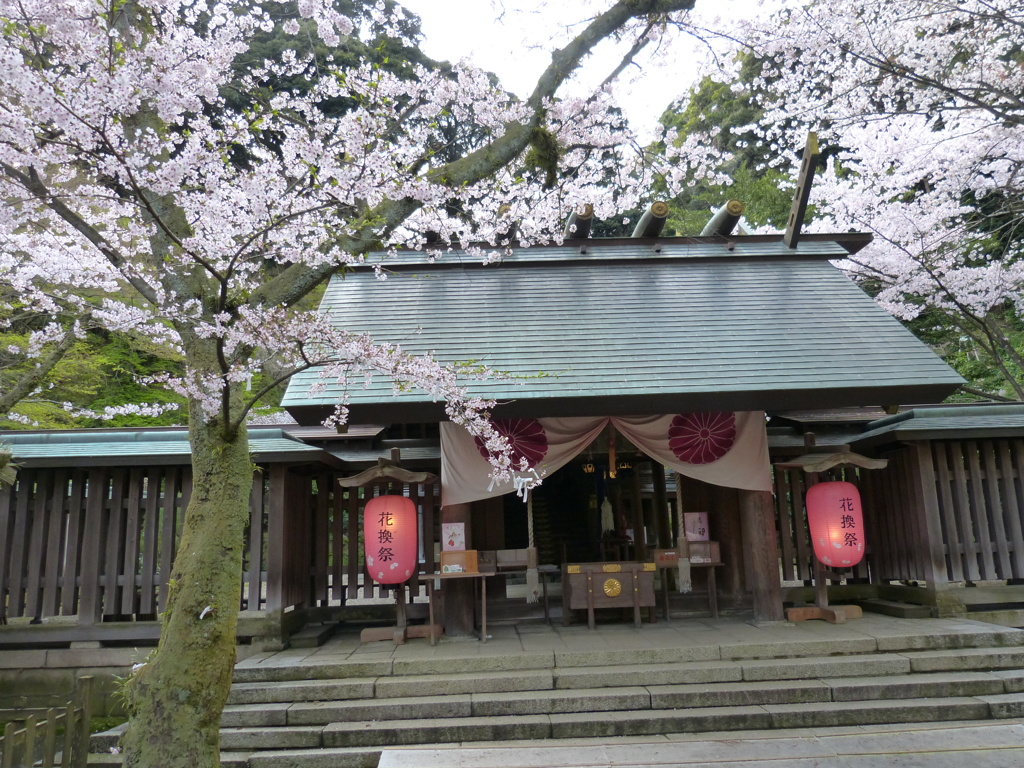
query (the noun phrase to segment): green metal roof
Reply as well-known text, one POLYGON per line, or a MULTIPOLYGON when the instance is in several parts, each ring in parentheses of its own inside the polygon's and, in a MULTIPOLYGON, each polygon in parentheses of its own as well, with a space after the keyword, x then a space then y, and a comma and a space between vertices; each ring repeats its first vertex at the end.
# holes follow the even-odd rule
POLYGON ((856 438, 855 445, 869 446, 896 441, 933 439, 959 439, 1012 437, 1017 438, 1024 437, 1024 404, 986 404, 982 405, 944 406, 930 408, 917 408, 867 424, 864 432, 856 438))
MULTIPOLYGON (((365 332, 382 341, 398 342, 409 352, 432 352, 443 362, 475 360, 522 378, 516 380, 471 382, 472 393, 500 401, 496 416, 625 414, 714 409, 785 409, 938 401, 954 390, 963 380, 829 262, 848 254, 837 242, 802 242, 797 252, 765 239, 707 239, 700 241, 587 241, 583 246, 521 249, 498 265, 481 265, 464 253, 449 254, 435 264, 401 258, 385 281, 365 269, 331 281, 321 305, 346 330, 365 332)), ((364 389, 361 382, 352 385, 349 402, 353 421, 429 421, 443 418, 443 406, 416 392, 394 395, 390 383, 380 378, 364 389)), ((282 403, 302 424, 322 420, 342 393, 331 381, 315 397, 307 394, 319 377, 314 370, 294 377, 282 403)))
MULTIPOLYGON (((0 433, 0 444, 10 445, 16 462, 25 467, 65 465, 72 459, 78 466, 97 466, 159 464, 188 464, 191 453, 187 430, 137 430, 124 431, 91 429, 68 431, 33 431, 0 433)), ((250 451, 256 461, 273 462, 317 462, 332 459, 324 451, 289 437, 283 430, 250 428, 249 437, 250 451)))

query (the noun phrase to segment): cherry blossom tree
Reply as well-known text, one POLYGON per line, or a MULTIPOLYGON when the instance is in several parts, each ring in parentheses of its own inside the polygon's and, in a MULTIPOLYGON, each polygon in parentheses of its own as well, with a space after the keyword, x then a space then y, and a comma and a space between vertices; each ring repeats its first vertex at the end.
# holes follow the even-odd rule
MULTIPOLYGON (((371 252, 425 247, 424 231, 438 234, 431 258, 440 258, 452 240, 474 238, 498 249, 469 248, 483 259, 499 256, 514 223, 521 242, 537 241, 557 232, 569 209, 590 201, 605 217, 630 204, 641 174, 628 151, 631 137, 622 121, 613 119, 607 90, 571 98, 560 91, 595 46, 614 36, 631 52, 640 38, 672 29, 694 0, 605 0, 580 5, 594 15, 563 38, 529 98, 522 101, 494 87, 486 74, 462 65, 443 70, 417 65, 402 75, 369 59, 332 66, 293 52, 258 64, 239 80, 230 69, 254 35, 275 30, 315 35, 332 48, 359 37, 366 21, 343 16, 328 0, 298 0, 295 16, 276 18, 258 4, 209 0, 6 0, 1 4, 0 101, 0 277, 17 289, 17 305, 51 317, 27 354, 42 357, 88 325, 141 334, 181 355, 185 372, 156 378, 187 399, 194 489, 174 567, 157 652, 133 673, 125 688, 130 720, 123 742, 126 766, 215 766, 219 759, 218 727, 233 668, 242 543, 252 476, 245 421, 263 391, 300 370, 320 366, 325 379, 358 386, 367 376, 387 376, 399 387, 421 387, 447 403, 447 414, 486 441, 498 477, 513 469, 507 445, 487 421, 489 404, 470 395, 467 379, 492 373, 443 365, 430 357, 412 357, 393 344, 336 328, 300 302, 331 275, 367 261, 371 252), (450 144, 452 117, 474 141, 457 152, 450 144), (266 373, 267 386, 247 393, 246 383, 256 370, 266 373), (631 185, 608 191, 606 184, 621 174, 631 185), (228 89, 247 97, 227 100, 228 89)), ((365 7, 370 21, 400 38, 402 22, 381 3, 365 7)), ((334 420, 347 418, 341 402, 334 420)))
POLYGON ((1024 308, 1021 215, 1024 203, 1024 9, 1014 0, 871 0, 855 3, 820 0, 790 4, 775 16, 741 25, 731 34, 765 63, 760 76, 745 86, 738 78, 740 59, 717 75, 737 89, 748 89, 765 112, 756 131, 781 168, 794 165, 808 130, 818 130, 820 142, 830 148, 831 158, 816 181, 811 200, 820 215, 815 226, 823 231, 869 230, 876 242, 843 265, 875 292, 880 304, 902 320, 951 322, 954 339, 945 341, 947 353, 964 342, 985 355, 1002 374, 1004 394, 1024 400, 1024 359, 1021 354, 1024 308))

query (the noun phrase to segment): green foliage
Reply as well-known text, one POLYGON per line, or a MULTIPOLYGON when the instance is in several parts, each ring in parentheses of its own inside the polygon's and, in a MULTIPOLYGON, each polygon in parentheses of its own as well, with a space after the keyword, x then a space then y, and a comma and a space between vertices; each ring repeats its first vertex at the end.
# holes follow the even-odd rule
POLYGON ((146 378, 163 373, 180 371, 183 362, 177 357, 168 357, 166 349, 149 343, 145 339, 117 334, 95 336, 96 356, 102 366, 103 375, 95 396, 88 402, 87 407, 101 412, 104 408, 136 403, 179 403, 179 410, 152 417, 133 415, 118 416, 110 420, 95 421, 82 426, 110 426, 119 427, 175 425, 184 423, 186 412, 185 399, 161 386, 144 383, 146 378))
MULTIPOLYGON (((762 114, 749 83, 761 73, 761 63, 751 55, 741 54, 741 80, 735 84, 705 78, 683 99, 672 104, 661 118, 663 126, 676 129, 680 142, 693 135, 706 136, 713 148, 729 156, 721 170, 730 177, 731 183, 720 185, 692 185, 670 202, 670 216, 666 226, 666 233, 683 236, 698 235, 707 223, 711 214, 730 199, 739 199, 745 204, 744 219, 752 225, 784 228, 791 206, 793 182, 787 175, 775 169, 779 157, 777 151, 763 145, 753 131, 762 114)), ((651 148, 656 153, 665 153, 663 145, 651 148)))

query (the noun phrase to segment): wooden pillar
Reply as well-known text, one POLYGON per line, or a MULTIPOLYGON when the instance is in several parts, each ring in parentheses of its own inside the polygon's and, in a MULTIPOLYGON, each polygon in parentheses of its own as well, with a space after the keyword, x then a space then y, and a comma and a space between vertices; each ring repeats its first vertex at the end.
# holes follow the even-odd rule
POLYGON ((938 497, 930 443, 922 441, 911 443, 910 465, 913 476, 913 504, 916 508, 919 524, 917 528, 921 540, 913 543, 919 549, 920 561, 923 565, 926 585, 927 589, 932 592, 943 589, 948 583, 947 569, 938 497))
POLYGON ((714 486, 708 486, 714 498, 705 509, 713 510, 713 517, 709 521, 709 525, 714 525, 715 537, 720 543, 721 557, 724 565, 716 570, 716 582, 719 593, 728 595, 731 605, 740 606, 745 602, 746 586, 750 579, 746 571, 747 566, 743 551, 743 538, 739 507, 739 490, 714 486))
POLYGON ((267 517, 267 587, 266 608, 267 612, 283 612, 286 574, 285 549, 287 538, 285 509, 287 497, 287 467, 281 464, 272 464, 269 469, 269 487, 267 517))
MULTIPOLYGON (((474 617, 475 599, 474 595, 475 579, 451 579, 443 582, 443 608, 442 619, 446 635, 456 637, 472 636, 474 632, 474 617)), ((444 506, 441 510, 441 523, 465 523, 465 538, 468 549, 473 547, 471 504, 466 503, 444 506)))
POLYGON ((754 619, 755 623, 781 621, 784 617, 778 555, 778 548, 772 495, 770 491, 739 490, 739 498, 744 554, 749 565, 751 577, 749 584, 753 597, 754 619))

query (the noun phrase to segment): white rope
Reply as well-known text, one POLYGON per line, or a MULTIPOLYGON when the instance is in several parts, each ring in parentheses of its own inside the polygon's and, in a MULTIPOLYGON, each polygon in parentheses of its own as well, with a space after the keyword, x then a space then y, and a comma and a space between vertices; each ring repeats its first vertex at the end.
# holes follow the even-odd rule
POLYGON ((677 572, 679 593, 687 593, 692 591, 692 578, 689 554, 689 547, 684 527, 684 517, 682 509, 682 476, 677 472, 675 478, 676 490, 677 545, 679 552, 679 558, 677 572))
POLYGON ((539 595, 539 573, 537 569, 538 559, 535 546, 533 512, 533 494, 527 493, 526 500, 527 504, 528 536, 526 583, 526 603, 538 603, 539 595))

